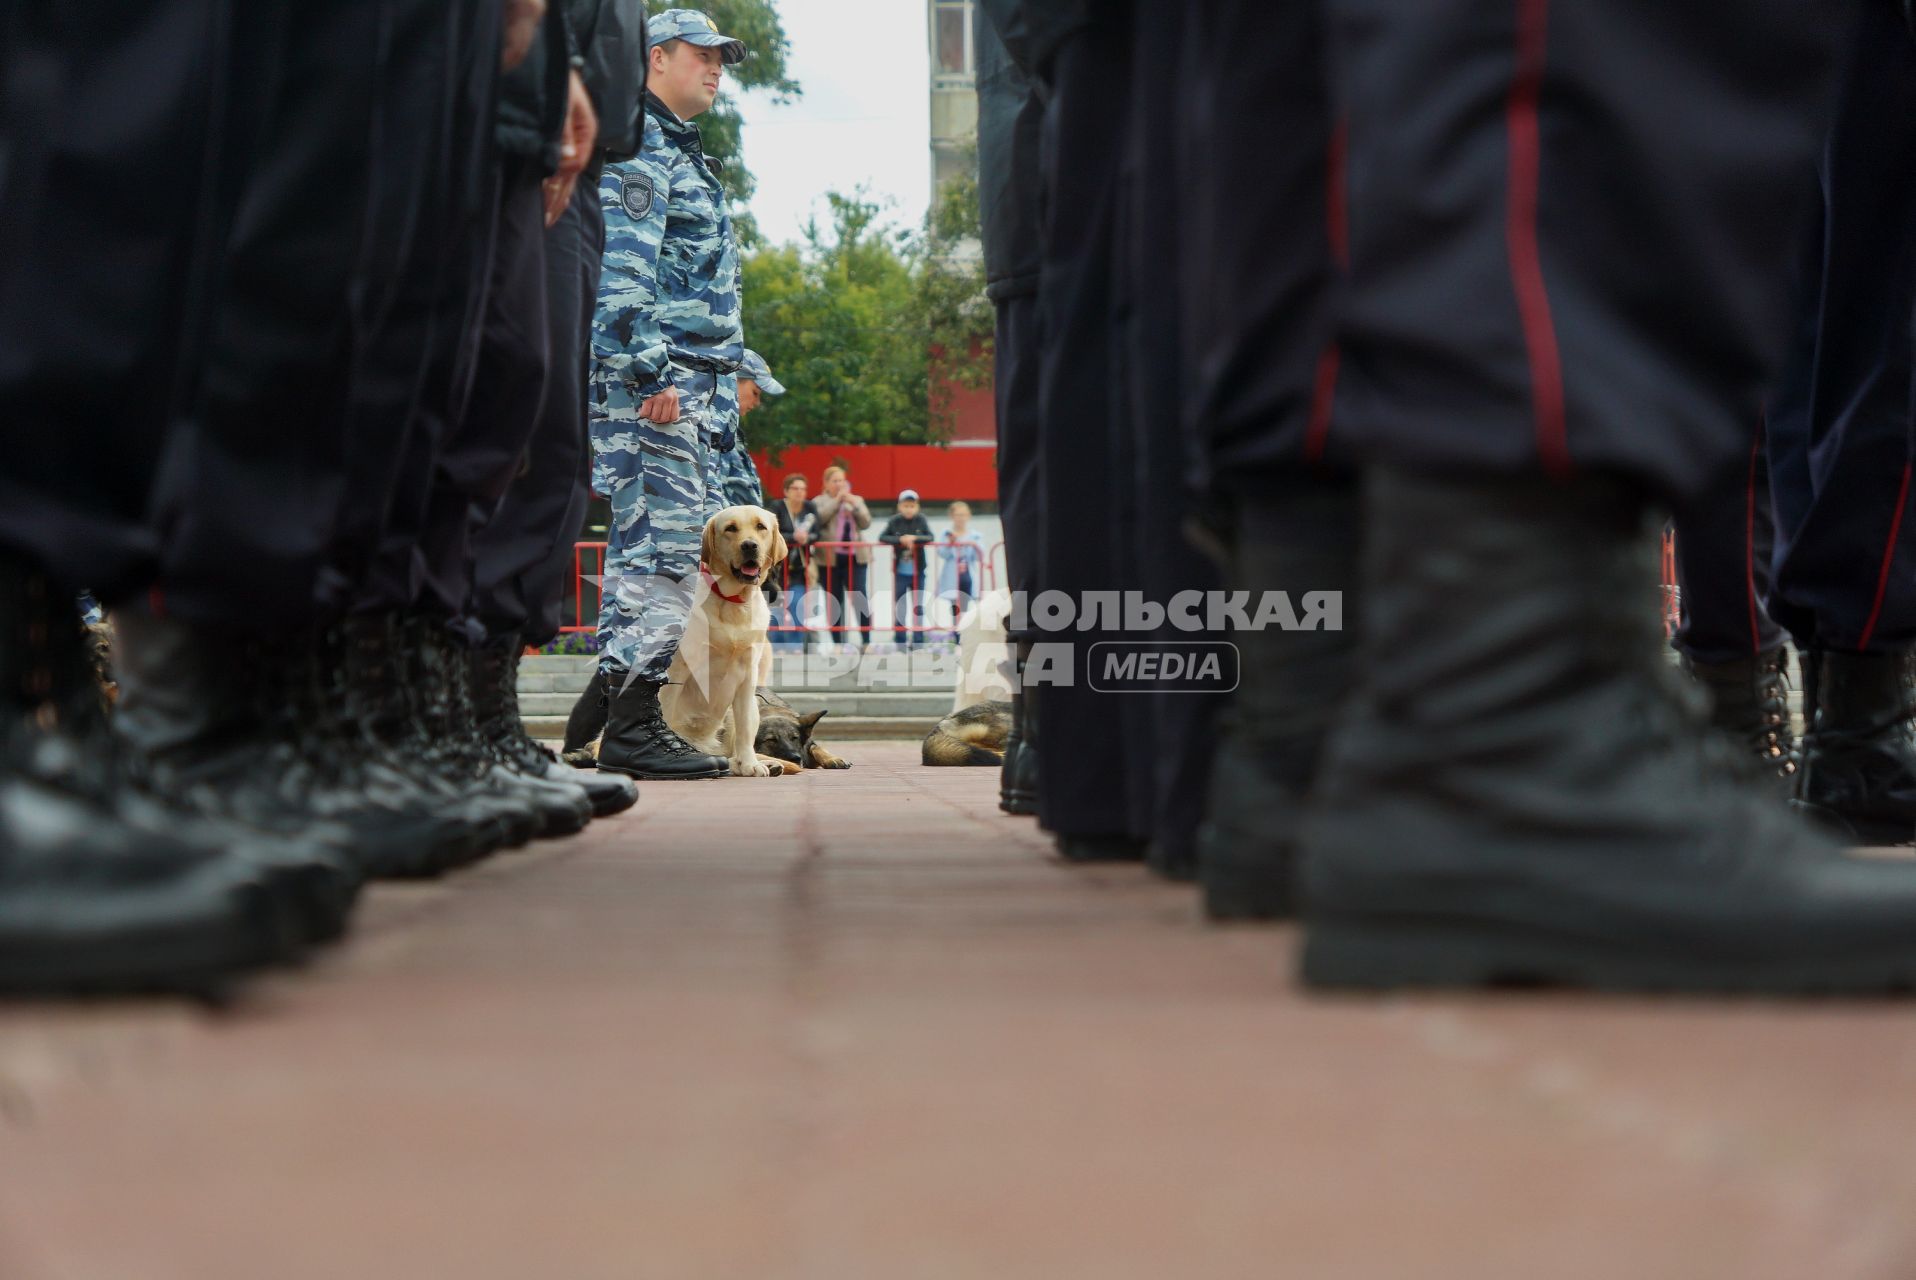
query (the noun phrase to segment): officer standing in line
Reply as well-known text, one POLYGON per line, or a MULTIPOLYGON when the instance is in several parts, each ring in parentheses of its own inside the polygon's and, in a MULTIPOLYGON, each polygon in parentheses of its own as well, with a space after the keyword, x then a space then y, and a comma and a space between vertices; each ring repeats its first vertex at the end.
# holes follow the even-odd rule
POLYGON ((1916 700, 1906 668, 1916 639, 1916 522, 1909 476, 1916 451, 1916 404, 1912 404, 1912 323, 1916 318, 1916 258, 1907 229, 1916 208, 1916 125, 1916 48, 1895 5, 1871 0, 1849 48, 1833 120, 1819 158, 1811 224, 1803 236, 1795 338, 1760 439, 1707 501, 1679 516, 1677 551, 1684 592, 1684 626, 1676 641, 1715 696, 1716 723, 1744 738, 1771 767, 1783 764, 1789 726, 1783 700, 1783 627, 1794 636, 1803 660, 1807 730, 1791 780, 1797 801, 1842 835, 1872 844, 1916 840, 1916 700))
POLYGON ((631 162, 609 166, 600 187, 606 215, 606 252, 593 337, 590 417, 595 458, 593 484, 612 504, 599 635, 610 708, 599 760, 601 768, 642 778, 714 778, 728 771, 725 760, 696 751, 665 726, 658 699, 688 615, 698 570, 703 524, 723 503, 716 445, 729 434, 736 414, 736 371, 743 356, 737 246, 722 187, 707 160, 693 119, 715 102, 724 68, 746 56, 743 43, 720 34, 706 14, 684 8, 665 10, 649 21, 646 111, 641 149, 631 162))
MULTIPOLYGON (((1203 163, 1181 167, 1181 316, 1185 375, 1179 409, 1185 492, 1198 496, 1196 514, 1231 590, 1340 593, 1342 626, 1291 632, 1273 627, 1227 636, 1240 648, 1241 678, 1225 716, 1197 852, 1206 912, 1217 919, 1275 918, 1294 911, 1294 856, 1299 824, 1325 732, 1354 680, 1360 499, 1352 458, 1328 413, 1338 368, 1331 300, 1345 234, 1337 127, 1325 67, 1312 55, 1325 41, 1324 4, 1270 5, 1254 0, 1202 0, 1185 10, 1181 140, 1173 155, 1263 154, 1260 182, 1247 183, 1225 166, 1203 163), (1260 60, 1276 47, 1293 51, 1282 75, 1269 74, 1260 60), (1273 120, 1282 120, 1286 146, 1267 147, 1273 120)), ((1145 36, 1138 57, 1149 58, 1154 37, 1145 36)))
MULTIPOLYGON (((979 199, 988 295, 995 309, 994 402, 997 431, 998 480, 1007 562, 1007 585, 1015 598, 1035 599, 1042 534, 1037 379, 1042 337, 1038 292, 1041 269, 1040 138, 1043 104, 1032 75, 1037 50, 1027 0, 982 0, 974 15, 978 99, 979 199)), ((1006 634, 1012 653, 1012 722, 1001 772, 1000 808, 1028 816, 1037 813, 1040 688, 1025 688, 1021 676, 1034 639, 1029 629, 1006 634)), ((1041 35, 1046 24, 1039 14, 1036 27, 1041 35)))
POLYGON ((1855 5, 1774 0, 1740 7, 1737 40, 1723 40, 1720 11, 1700 0, 1615 0, 1603 6, 1329 0, 1333 98, 1347 114, 1351 268, 1338 314, 1339 367, 1328 429, 1345 435, 1365 464, 1360 679, 1319 764, 1301 849, 1306 981, 1328 986, 1479 985, 1512 978, 1616 988, 1777 991, 1897 989, 1916 971, 1916 880, 1906 868, 1854 858, 1776 804, 1773 791, 1698 747, 1707 730, 1669 687, 1653 589, 1658 504, 1694 497, 1735 463, 1790 335, 1788 264, 1855 5), (1666 73, 1647 82, 1639 70, 1652 58, 1666 73))
POLYGON ((566 0, 564 10, 581 81, 600 129, 580 161, 576 181, 561 171, 546 180, 545 296, 549 358, 545 390, 525 459, 492 520, 475 535, 473 615, 486 634, 475 661, 474 698, 492 708, 497 743, 532 772, 578 778, 593 798, 595 815, 617 812, 637 800, 629 780, 564 773, 553 756, 525 735, 517 701, 517 674, 524 646, 544 645, 559 633, 562 602, 588 497, 589 447, 586 422, 587 360, 604 240, 604 217, 597 188, 605 162, 630 159, 639 146, 644 78, 645 17, 642 0, 566 0))
MULTIPOLYGON (((479 84, 523 60, 544 6, 519 0, 446 10, 432 5, 155 0, 139 18, 83 1, 10 14, 0 32, 0 111, 9 163, 0 179, 0 233, 11 269, 0 296, 1 396, 12 441, 0 512, 0 822, 0 985, 12 990, 199 988, 339 935, 362 875, 436 872, 495 846, 498 836, 424 790, 364 791, 316 676, 314 647, 343 481, 364 446, 343 403, 390 246, 372 213, 415 175, 392 173, 380 144, 441 117, 402 111, 393 88, 447 56, 455 16, 479 84), (68 597, 84 582, 120 614, 121 733, 109 732, 96 706, 68 597), (123 211, 129 181, 140 191, 140 218, 101 229, 97 210, 123 211), (124 735, 148 758, 134 771, 115 743, 124 735), (115 467, 100 469, 101 432, 112 430, 115 467)), ((428 96, 456 120, 452 78, 428 80, 428 96)))
POLYGON ((785 389, 772 375, 762 356, 748 349, 744 354, 737 376, 737 421, 731 446, 721 454, 721 483, 727 505, 764 505, 766 495, 757 467, 751 456, 742 423, 744 417, 758 407, 765 395, 783 395, 785 389))
POLYGON ((1696 499, 1674 513, 1676 574, 1681 618, 1671 641, 1691 676, 1711 693, 1710 722, 1775 779, 1779 796, 1792 796, 1799 767, 1798 747, 1788 707, 1789 669, 1788 636, 1770 615, 1775 537, 1770 474, 1762 431, 1755 431, 1746 452, 1696 499))

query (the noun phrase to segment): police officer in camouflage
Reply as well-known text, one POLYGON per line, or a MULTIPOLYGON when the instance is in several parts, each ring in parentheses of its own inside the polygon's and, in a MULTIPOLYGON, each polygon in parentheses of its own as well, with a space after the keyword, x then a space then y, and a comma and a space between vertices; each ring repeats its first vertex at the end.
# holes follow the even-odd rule
POLYGON ((742 428, 742 418, 758 407, 765 395, 779 396, 786 390, 772 375, 763 357, 754 351, 746 349, 737 376, 737 415, 734 421, 732 442, 719 456, 721 480, 726 505, 763 505, 764 487, 742 428))
POLYGON ((589 409, 594 457, 593 488, 612 502, 599 636, 611 708, 600 756, 601 768, 642 778, 717 777, 727 772, 726 761, 696 751, 665 726, 657 700, 690 610, 704 522, 726 504, 719 459, 736 437, 736 374, 743 356, 738 250, 722 187, 691 120, 714 103, 725 65, 742 61, 746 48, 695 9, 668 9, 650 20, 643 140, 637 157, 608 167, 599 187, 606 216, 606 248, 592 337, 593 363, 589 409))

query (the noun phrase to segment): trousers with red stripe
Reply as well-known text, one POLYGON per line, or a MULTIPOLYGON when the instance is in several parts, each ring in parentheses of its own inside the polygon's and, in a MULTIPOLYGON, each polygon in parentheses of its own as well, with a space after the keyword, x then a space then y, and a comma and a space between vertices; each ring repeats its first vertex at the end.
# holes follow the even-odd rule
POLYGON ((1761 431, 1700 498, 1679 511, 1677 549, 1685 615, 1676 644, 1699 661, 1722 662, 1774 647, 1786 626, 1800 647, 1869 653, 1900 652, 1916 641, 1916 519, 1911 519, 1911 457, 1916 454, 1916 407, 1912 406, 1916 252, 1907 228, 1916 223, 1916 48, 1897 5, 1874 0, 1864 9, 1842 69, 1834 110, 1816 168, 1803 176, 1812 208, 1794 267, 1794 335, 1761 431))
POLYGON ((1854 7, 1839 0, 1756 0, 1729 11, 1699 0, 1328 0, 1332 99, 1346 123, 1350 272, 1338 320, 1339 369, 1330 429, 1367 457, 1401 467, 1544 473, 1621 472, 1671 499, 1701 492, 1744 453, 1788 334, 1790 268, 1812 187, 1786 181, 1791 172, 1809 173, 1824 134, 1833 69, 1852 31, 1854 7))

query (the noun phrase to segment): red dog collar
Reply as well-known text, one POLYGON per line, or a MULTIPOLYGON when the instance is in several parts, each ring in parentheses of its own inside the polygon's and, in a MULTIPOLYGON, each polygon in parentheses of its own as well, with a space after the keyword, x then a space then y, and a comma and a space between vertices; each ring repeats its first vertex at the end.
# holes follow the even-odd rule
POLYGON ((718 589, 716 578, 702 562, 700 568, 702 577, 713 593, 723 600, 733 604, 745 604, 745 595, 736 596, 728 595, 718 589))

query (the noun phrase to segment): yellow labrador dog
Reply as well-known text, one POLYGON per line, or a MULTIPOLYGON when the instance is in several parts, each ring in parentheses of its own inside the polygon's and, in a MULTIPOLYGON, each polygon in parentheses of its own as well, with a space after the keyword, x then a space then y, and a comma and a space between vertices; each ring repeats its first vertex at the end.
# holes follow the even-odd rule
POLYGON ((785 559, 788 550, 771 512, 743 504, 721 510, 708 521, 703 532, 701 576, 686 629, 660 695, 661 709, 669 727, 699 751, 728 757, 735 776, 766 777, 781 774, 781 763, 755 753, 760 718, 755 688, 770 664, 769 605, 759 586, 785 559))

